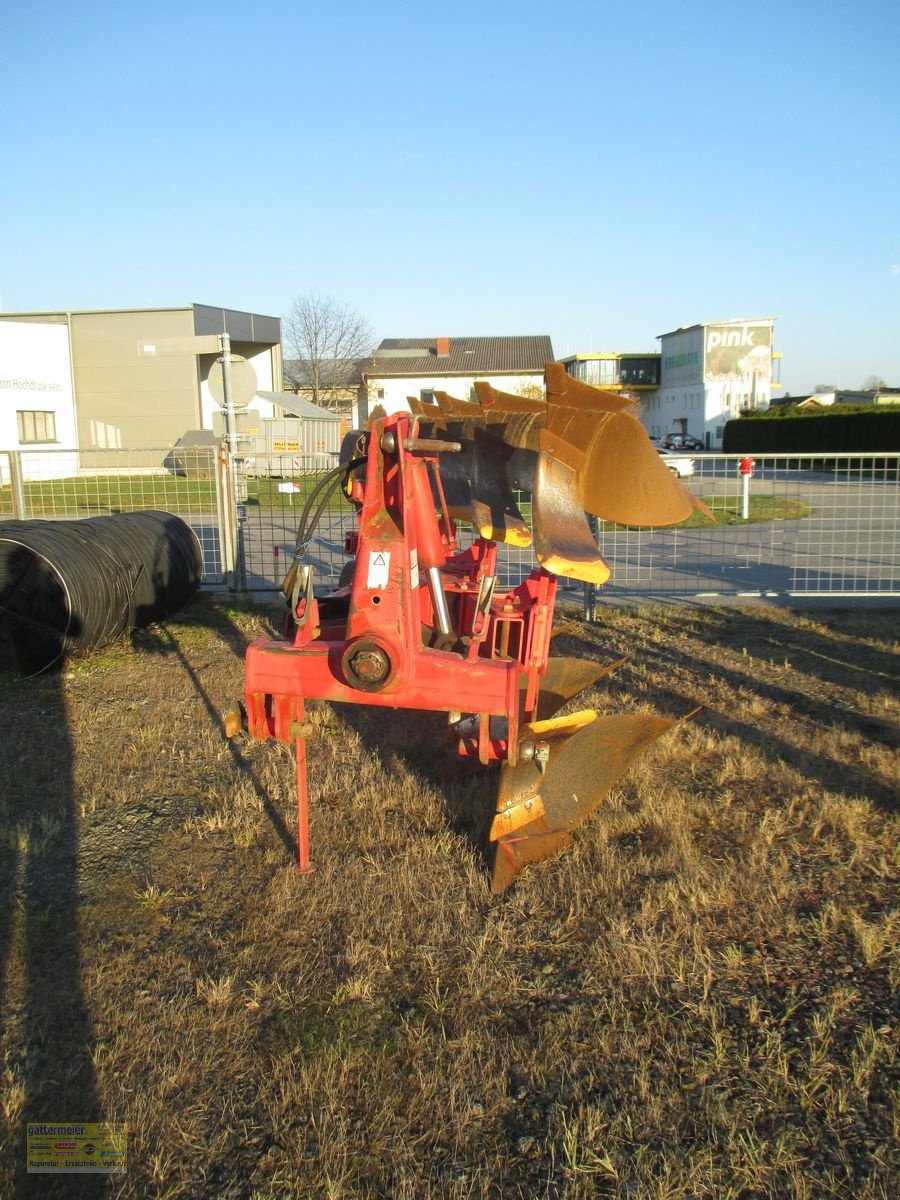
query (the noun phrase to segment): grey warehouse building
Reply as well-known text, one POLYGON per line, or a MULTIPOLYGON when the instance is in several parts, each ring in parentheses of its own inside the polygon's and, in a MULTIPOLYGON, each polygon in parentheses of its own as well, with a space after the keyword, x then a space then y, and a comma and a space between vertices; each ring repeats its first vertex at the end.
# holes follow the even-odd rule
MULTIPOLYGON (((172 446, 187 430, 213 429, 212 415, 219 408, 209 385, 218 357, 215 353, 198 354, 191 344, 196 336, 229 334, 232 352, 250 362, 259 390, 277 394, 283 386, 280 318, 192 303, 184 307, 89 311, 0 313, 0 447, 15 450, 57 449, 78 450, 135 449, 172 446)), ((262 418, 280 414, 270 400, 252 401, 262 418)))

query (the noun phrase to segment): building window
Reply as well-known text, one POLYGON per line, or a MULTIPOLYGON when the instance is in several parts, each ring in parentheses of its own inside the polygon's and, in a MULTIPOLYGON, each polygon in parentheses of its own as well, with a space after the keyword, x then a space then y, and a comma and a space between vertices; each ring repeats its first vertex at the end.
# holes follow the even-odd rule
POLYGON ((377 399, 380 401, 384 400, 385 392, 384 388, 377 388, 377 399))
POLYGON ((660 381, 660 361, 658 357, 636 358, 621 359, 620 376, 618 380, 622 385, 645 386, 658 386, 660 381))
POLYGON ((435 404, 434 395, 434 389, 425 388, 420 390, 420 398, 423 403, 431 404, 435 404))
POLYGON ((18 436, 20 444, 56 442, 55 413, 51 411, 28 411, 18 410, 17 415, 18 436))

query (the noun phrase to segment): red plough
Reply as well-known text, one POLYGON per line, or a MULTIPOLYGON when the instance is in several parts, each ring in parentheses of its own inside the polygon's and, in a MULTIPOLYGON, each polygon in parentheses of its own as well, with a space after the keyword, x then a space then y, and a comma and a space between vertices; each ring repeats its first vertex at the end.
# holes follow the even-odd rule
POLYGON ((635 524, 676 523, 699 506, 661 462, 621 398, 574 382, 552 363, 547 369, 547 401, 522 400, 480 384, 478 406, 438 394, 439 409, 410 402, 414 411, 373 421, 369 432, 349 435, 335 477, 356 512, 355 528, 346 535, 346 582, 327 596, 315 597, 311 567, 303 562, 308 530, 300 529, 298 551, 283 588, 288 599, 285 638, 254 643, 246 655, 246 722, 250 736, 293 743, 297 760, 299 868, 309 870, 305 699, 444 712, 459 755, 502 764, 498 798, 489 836, 493 844, 492 889, 502 892, 525 865, 551 856, 571 844, 571 832, 587 818, 638 754, 673 723, 669 719, 641 714, 603 717, 591 710, 556 716, 569 701, 614 668, 578 659, 549 657, 558 574, 601 584, 610 576, 587 526, 585 511, 635 524), (528 546, 532 535, 512 495, 516 486, 532 492, 535 552, 540 564, 520 586, 502 593, 497 586, 497 542, 528 546), (457 520, 472 522, 476 538, 466 550, 458 546, 457 520))

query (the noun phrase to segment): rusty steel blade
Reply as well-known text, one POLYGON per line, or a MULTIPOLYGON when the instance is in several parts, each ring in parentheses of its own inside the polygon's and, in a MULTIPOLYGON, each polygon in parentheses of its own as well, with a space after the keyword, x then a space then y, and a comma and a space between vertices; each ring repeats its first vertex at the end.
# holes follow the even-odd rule
POLYGON ((621 524, 648 526, 675 524, 689 517, 695 506, 690 492, 665 466, 639 421, 626 410, 633 405, 629 399, 585 384, 568 375, 560 364, 546 364, 547 420, 539 445, 576 471, 578 495, 584 509, 604 519, 621 524))
POLYGON ((547 363, 545 367, 545 383, 548 406, 563 407, 583 412, 619 412, 634 406, 633 400, 580 381, 567 373, 563 365, 559 363, 547 363))
POLYGON ((443 418, 448 418, 452 415, 453 407, 449 396, 444 392, 433 391, 433 394, 435 403, 443 418))
POLYGON ((485 429, 475 429, 471 480, 472 506, 476 526, 481 536, 496 541, 521 547, 531 546, 532 536, 515 499, 508 476, 508 464, 513 454, 513 448, 492 436, 485 429))
MULTIPOLYGON (((553 717, 558 710, 571 700, 628 661, 623 659, 607 665, 573 657, 559 656, 548 659, 546 670, 539 680, 539 695, 534 720, 545 720, 553 717)), ((523 675, 520 686, 523 705, 528 678, 523 675)), ((523 712, 519 723, 524 723, 525 716, 523 712)))
POLYGON ((506 463, 506 478, 510 487, 533 492, 539 435, 546 419, 546 405, 543 400, 512 396, 497 392, 488 384, 477 382, 475 386, 481 400, 487 392, 509 400, 510 408, 479 406, 450 397, 443 393, 445 412, 435 411, 435 406, 424 406, 422 430, 423 436, 442 437, 461 441, 466 445, 482 439, 490 439, 506 463))
POLYGON ((453 518, 472 521, 481 537, 524 548, 532 544, 532 535, 517 504, 512 488, 527 486, 531 481, 528 470, 515 449, 501 436, 505 427, 496 423, 486 428, 478 406, 451 396, 444 391, 435 391, 435 398, 441 413, 440 423, 429 427, 428 432, 460 441, 464 448, 459 455, 441 455, 439 462, 448 507, 453 518), (516 471, 515 481, 510 480, 510 466, 516 471), (526 475, 524 485, 518 475, 526 475))
POLYGON ((625 412, 582 412, 569 409, 556 409, 551 405, 547 428, 539 432, 540 449, 575 472, 577 501, 584 510, 613 523, 640 526, 663 526, 677 523, 689 517, 694 507, 690 492, 667 467, 653 446, 639 421, 625 412))
POLYGON ((480 424, 491 432, 495 437, 514 449, 537 451, 539 432, 546 422, 547 406, 543 398, 524 397, 498 391, 486 382, 477 381, 474 385, 478 400, 480 424))
POLYGON ((541 817, 497 839, 491 889, 496 893, 505 889, 525 866, 556 853, 568 843, 572 831, 589 818, 610 790, 643 750, 675 724, 671 719, 645 714, 601 717, 572 735, 548 735, 549 759, 543 775, 535 762, 518 761, 514 767, 507 763, 502 766, 497 811, 501 812, 540 796, 544 811, 541 817))
MULTIPOLYGON (((473 469, 473 424, 471 420, 466 422, 452 416, 448 410, 465 403, 449 396, 444 392, 435 392, 436 403, 431 405, 417 400, 413 409, 414 398, 408 397, 411 408, 419 417, 418 430, 420 437, 461 443, 463 449, 457 453, 438 453, 438 467, 449 516, 454 520, 474 523, 470 482, 473 469)), ((471 411, 477 412, 477 405, 467 405, 471 411)))
POLYGON ((498 811, 495 815, 489 833, 489 841, 494 842, 501 840, 508 834, 516 831, 520 828, 542 818, 544 814, 543 801, 538 791, 535 794, 520 798, 516 803, 498 811))
MULTIPOLYGON (((634 405, 629 399, 583 383, 568 375, 560 363, 545 364, 546 402, 500 392, 487 383, 476 383, 475 387, 484 417, 492 433, 520 451, 529 451, 533 455, 542 449, 574 471, 578 504, 586 511, 615 523, 643 526, 675 524, 687 518, 697 505, 687 488, 670 472, 650 442, 641 423, 626 410, 634 405)), ((535 540, 541 535, 535 527, 535 540)))
POLYGON ((548 767, 541 790, 548 820, 553 828, 572 830, 585 821, 639 754, 675 724, 670 719, 650 714, 624 714, 602 717, 566 741, 562 746, 552 770, 548 767))
POLYGON ((570 833, 541 830, 534 828, 528 837, 522 837, 522 830, 496 842, 491 881, 491 892, 496 895, 506 890, 526 866, 552 857, 571 847, 573 838, 570 833))
POLYGON ((542 452, 539 456, 532 510, 535 554, 542 566, 549 572, 599 586, 610 578, 610 569, 601 555, 579 499, 576 474, 573 469, 551 455, 542 452))
POLYGON ((471 448, 466 448, 461 454, 438 454, 441 482, 450 516, 455 520, 472 521, 472 498, 469 480, 471 448))
POLYGON ((692 495, 693 508, 707 518, 711 523, 718 523, 717 519, 714 514, 704 502, 699 498, 692 495))
POLYGON ((560 364, 548 363, 545 368, 546 400, 503 393, 484 382, 475 383, 478 405, 435 392, 440 411, 424 419, 424 435, 446 437, 477 448, 452 465, 441 459, 441 471, 448 481, 448 503, 454 515, 468 513, 483 537, 527 546, 527 532, 511 492, 516 487, 533 492, 532 531, 537 560, 548 572, 601 586, 610 576, 584 515, 586 511, 612 523, 642 527, 663 526, 681 523, 696 510, 710 517, 709 510, 667 469, 638 420, 627 411, 632 401, 583 383, 569 376, 560 364))
POLYGON ((485 414, 490 415, 499 414, 546 413, 546 401, 542 398, 526 397, 500 391, 487 382, 476 381, 474 385, 479 404, 485 414))
POLYGON ((435 390, 434 395, 436 404, 444 416, 451 419, 467 419, 475 421, 480 420, 480 410, 477 404, 454 397, 443 391, 435 390))
MULTIPOLYGON (((471 484, 473 448, 468 429, 464 431, 460 422, 445 415, 437 405, 428 404, 410 395, 408 401, 412 412, 419 417, 418 432, 421 437, 462 443, 462 451, 458 453, 438 453, 438 467, 449 517, 457 521, 473 522, 471 484)), ((440 393, 447 401, 446 393, 440 393)))
POLYGON ((604 417, 589 445, 585 461, 578 473, 579 494, 585 509, 606 520, 625 525, 644 527, 676 524, 686 519, 694 509, 693 497, 682 482, 669 470, 649 440, 644 429, 635 418, 624 412, 604 417))
MULTIPOLYGON (((520 756, 515 765, 505 762, 501 768, 497 797, 496 814, 516 808, 542 794, 551 771, 555 766, 565 745, 586 731, 576 725, 574 734, 568 723, 560 722, 559 727, 542 733, 540 739, 549 749, 549 760, 543 772, 534 761, 528 761, 520 756)), ((542 807, 546 817, 548 830, 561 828, 547 812, 545 802, 542 807)), ((531 741, 530 728, 526 725, 522 730, 522 736, 531 741)), ((597 723, 595 718, 587 728, 591 728, 597 723)), ((554 719, 548 718, 552 725, 554 719)))
POLYGON ((501 502, 485 502, 483 494, 477 497, 473 494, 471 512, 472 521, 479 535, 485 539, 526 549, 532 544, 531 532, 513 501, 509 506, 501 502))

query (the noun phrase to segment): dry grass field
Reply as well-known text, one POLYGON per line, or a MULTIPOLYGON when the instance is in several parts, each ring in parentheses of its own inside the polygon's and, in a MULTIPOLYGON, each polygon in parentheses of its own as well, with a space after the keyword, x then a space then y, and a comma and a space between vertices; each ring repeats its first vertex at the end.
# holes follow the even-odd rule
POLYGON ((298 877, 289 854, 294 825, 292 757, 285 746, 223 740, 222 713, 242 691, 242 650, 275 616, 201 600, 170 623, 70 663, 60 675, 0 682, 0 1197, 247 1198, 627 1198, 631 1200, 894 1199, 898 1186, 898 652, 896 612, 681 608, 606 611, 601 624, 576 624, 556 639, 555 652, 628 663, 587 697, 601 711, 701 712, 655 744, 579 834, 572 854, 528 870, 510 892, 492 899, 480 843, 497 778, 445 768, 440 719, 311 705, 317 736, 310 745, 313 876, 298 877), (123 1120, 130 1126, 127 1174, 66 1180, 24 1174, 26 1121, 123 1120))

